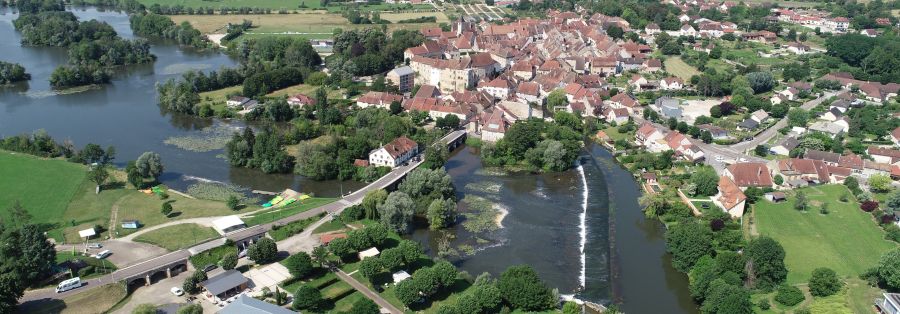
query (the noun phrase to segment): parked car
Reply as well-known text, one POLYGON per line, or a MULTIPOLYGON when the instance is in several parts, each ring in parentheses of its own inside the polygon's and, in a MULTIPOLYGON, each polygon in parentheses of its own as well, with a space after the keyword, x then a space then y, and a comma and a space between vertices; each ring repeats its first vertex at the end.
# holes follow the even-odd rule
POLYGON ((743 162, 748 162, 749 160, 743 157, 742 157, 738 159, 740 160, 738 161, 743 162))
POLYGON ((715 158, 715 160, 720 162, 724 160, 724 157, 720 155, 716 155, 715 158))
POLYGON ((203 269, 204 272, 209 272, 217 268, 218 266, 214 264, 208 264, 210 265, 206 265, 203 269))
POLYGON ((243 250, 238 253, 238 258, 242 258, 246 257, 247 253, 247 249, 245 249, 243 250))
POLYGON ((103 259, 107 257, 113 253, 109 250, 104 250, 94 255, 94 258, 101 259, 103 259))
POLYGON ((103 247, 101 243, 90 243, 89 245, 88 243, 88 248, 97 249, 99 249, 103 247))
POLYGON ((176 296, 180 296, 184 294, 184 292, 181 288, 177 287, 173 287, 169 290, 176 296))

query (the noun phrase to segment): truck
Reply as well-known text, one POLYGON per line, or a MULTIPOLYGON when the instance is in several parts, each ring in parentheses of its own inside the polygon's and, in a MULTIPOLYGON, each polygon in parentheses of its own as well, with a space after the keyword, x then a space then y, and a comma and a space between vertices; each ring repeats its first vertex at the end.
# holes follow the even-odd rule
POLYGON ((83 284, 79 277, 75 277, 75 278, 68 279, 63 281, 59 283, 55 290, 57 294, 58 293, 64 292, 70 290, 81 287, 83 284))

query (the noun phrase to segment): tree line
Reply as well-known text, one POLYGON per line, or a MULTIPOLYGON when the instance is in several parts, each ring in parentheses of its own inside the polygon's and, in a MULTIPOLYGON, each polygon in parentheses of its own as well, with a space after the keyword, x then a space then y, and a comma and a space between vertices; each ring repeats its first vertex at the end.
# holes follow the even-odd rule
POLYGON ((504 137, 492 145, 487 144, 482 147, 481 155, 482 159, 486 164, 496 166, 525 166, 534 171, 561 171, 573 167, 583 139, 582 133, 583 127, 581 118, 574 114, 566 112, 557 112, 553 122, 547 122, 543 120, 534 118, 523 121, 519 121, 511 125, 504 137))
POLYGON ((424 36, 417 31, 401 30, 394 31, 389 38, 384 31, 373 28, 340 31, 335 37, 334 54, 326 58, 326 64, 332 72, 329 81, 325 84, 346 86, 351 85, 353 76, 365 76, 383 73, 403 62, 403 53, 405 49, 419 45, 424 42, 424 36))
POLYGON ((0 85, 15 83, 16 82, 30 80, 32 76, 28 73, 27 73, 24 67, 17 63, 12 63, 0 61, 0 85))
POLYGON ((213 44, 204 37, 199 30, 192 27, 189 22, 185 21, 180 24, 176 25, 169 17, 153 13, 145 14, 132 14, 129 19, 130 25, 135 34, 142 36, 160 38, 170 39, 174 40, 180 44, 197 48, 210 48, 213 44))

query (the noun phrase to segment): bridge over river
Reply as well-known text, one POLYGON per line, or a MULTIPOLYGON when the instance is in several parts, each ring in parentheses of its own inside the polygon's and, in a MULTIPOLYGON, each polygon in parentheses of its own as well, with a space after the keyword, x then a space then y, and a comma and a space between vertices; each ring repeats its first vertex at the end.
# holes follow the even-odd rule
MULTIPOLYGON (((163 276, 171 276, 174 271, 186 271, 189 257, 222 244, 226 239, 233 241, 241 250, 261 238, 276 225, 282 225, 316 216, 322 213, 338 214, 346 208, 360 203, 367 193, 374 190, 392 188, 411 171, 423 163, 424 157, 419 160, 394 168, 391 172, 361 189, 351 193, 334 202, 269 223, 254 226, 242 229, 226 234, 222 237, 200 244, 191 248, 176 251, 152 258, 137 264, 120 269, 108 275, 84 281, 84 287, 56 294, 53 288, 28 291, 19 301, 24 302, 45 299, 61 299, 71 295, 82 293, 106 284, 123 281, 129 286, 142 281, 146 285, 151 284, 154 277, 163 276)), ((465 130, 456 130, 443 137, 438 143, 445 143, 450 151, 462 145, 465 141, 467 134, 465 130)))

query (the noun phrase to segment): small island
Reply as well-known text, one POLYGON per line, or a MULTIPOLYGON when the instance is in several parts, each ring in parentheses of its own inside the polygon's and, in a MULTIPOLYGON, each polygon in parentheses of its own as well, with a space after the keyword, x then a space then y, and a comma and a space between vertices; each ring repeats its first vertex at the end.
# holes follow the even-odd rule
POLYGON ((31 79, 31 75, 25 72, 25 68, 19 64, 0 61, 0 85, 5 85, 14 83, 22 81, 26 81, 31 79))

